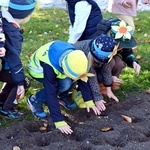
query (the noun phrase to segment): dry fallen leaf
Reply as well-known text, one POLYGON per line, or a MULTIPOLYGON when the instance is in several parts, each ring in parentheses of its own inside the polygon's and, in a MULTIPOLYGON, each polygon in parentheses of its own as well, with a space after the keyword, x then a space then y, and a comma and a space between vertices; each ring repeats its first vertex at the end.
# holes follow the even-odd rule
POLYGON ((105 127, 100 130, 103 132, 107 132, 111 130, 113 130, 113 128, 111 127, 105 127))
POLYGON ((141 59, 141 55, 137 55, 136 57, 137 59, 141 59))
POLYGON ((146 89, 146 93, 149 94, 150 94, 150 87, 147 91, 146 89))
POLYGON ((15 146, 14 145, 13 150, 21 150, 19 146, 15 146))
POLYGON ((40 127, 40 131, 45 131, 46 129, 46 127, 42 126, 44 127, 40 127))
POLYGON ((130 123, 132 122, 132 118, 125 115, 122 115, 122 118, 126 121, 130 123))
POLYGON ((133 19, 136 21, 138 21, 140 19, 136 17, 136 18, 133 19))

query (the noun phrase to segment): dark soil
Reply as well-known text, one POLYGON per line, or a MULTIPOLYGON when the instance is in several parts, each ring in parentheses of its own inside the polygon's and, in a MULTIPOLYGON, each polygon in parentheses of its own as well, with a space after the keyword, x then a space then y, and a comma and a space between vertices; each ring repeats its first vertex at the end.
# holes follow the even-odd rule
POLYGON ((107 110, 100 117, 96 116, 92 113, 87 113, 85 109, 81 109, 73 111, 69 111, 66 116, 66 120, 72 127, 74 131, 72 135, 66 135, 61 133, 55 128, 50 119, 49 118, 48 125, 45 130, 39 130, 45 125, 44 122, 46 121, 27 121, 13 124, 9 127, 5 128, 0 128, 0 150, 13 150, 13 146, 18 146, 22 150, 150 150, 150 95, 142 92, 136 92, 126 96, 124 100, 118 103, 112 101, 107 103, 107 110), (132 122, 128 122, 122 118, 122 114, 128 116, 132 118, 132 122), (100 131, 106 127, 112 129, 106 132, 100 131))

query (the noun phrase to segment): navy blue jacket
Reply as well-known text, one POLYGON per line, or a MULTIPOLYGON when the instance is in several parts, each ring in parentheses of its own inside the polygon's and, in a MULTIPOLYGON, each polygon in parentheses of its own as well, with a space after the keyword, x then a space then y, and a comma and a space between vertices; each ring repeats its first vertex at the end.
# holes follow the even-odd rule
MULTIPOLYGON (((56 75, 52 67, 49 65, 45 63, 41 62, 44 72, 44 79, 43 81, 45 93, 47 106, 48 106, 53 122, 63 121, 64 120, 64 116, 61 114, 59 102, 57 95, 57 91, 58 85, 56 75)), ((93 96, 91 92, 90 87, 87 85, 90 83, 87 83, 81 80, 78 80, 78 85, 83 97, 85 102, 91 100, 93 100, 93 96)))
MULTIPOLYGON (((79 41, 89 39, 91 39, 91 35, 97 31, 97 25, 100 21, 101 19, 102 21, 102 16, 101 11, 99 7, 95 1, 91 0, 86 0, 90 5, 91 3, 92 8, 88 19, 87 22, 86 27, 82 35, 79 40, 79 41)), ((80 1, 83 1, 81 0, 66 0, 68 4, 68 11, 70 19, 72 25, 72 27, 75 21, 75 4, 80 1)))
MULTIPOLYGON (((5 18, 2 18, 4 34, 6 39, 5 44, 4 46, 6 50, 6 54, 4 58, 4 60, 6 60, 8 64, 9 68, 10 71, 14 81, 16 84, 17 85, 22 85, 24 84, 24 80, 25 78, 22 63, 20 58, 20 54, 22 49, 22 45, 23 39, 22 33, 19 27, 18 28, 16 24, 9 23, 5 18)), ((3 69, 5 69, 4 67, 3 69)))

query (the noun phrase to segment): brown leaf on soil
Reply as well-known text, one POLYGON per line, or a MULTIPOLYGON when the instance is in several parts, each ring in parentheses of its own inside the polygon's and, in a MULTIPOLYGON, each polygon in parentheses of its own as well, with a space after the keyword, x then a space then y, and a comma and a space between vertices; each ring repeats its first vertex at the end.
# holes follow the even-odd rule
POLYGON ((111 127, 103 127, 105 128, 101 128, 102 133, 103 132, 107 132, 111 130, 113 130, 113 128, 111 127))
POLYGON ((150 94, 150 87, 147 91, 146 89, 146 93, 149 94, 150 94))
POLYGON ((122 115, 122 118, 126 121, 130 123, 132 122, 132 118, 125 115, 122 115))

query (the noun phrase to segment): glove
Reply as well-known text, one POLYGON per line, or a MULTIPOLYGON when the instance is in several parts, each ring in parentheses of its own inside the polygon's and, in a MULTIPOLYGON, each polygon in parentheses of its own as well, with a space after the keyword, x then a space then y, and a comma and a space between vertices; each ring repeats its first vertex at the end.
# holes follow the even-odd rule
POLYGON ((90 108, 91 108, 96 105, 94 104, 93 100, 88 100, 90 101, 85 102, 86 106, 90 108))
POLYGON ((64 121, 58 121, 60 122, 56 122, 54 123, 56 128, 63 127, 63 126, 67 126, 68 124, 64 121))

